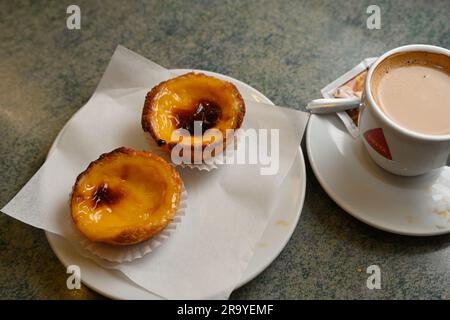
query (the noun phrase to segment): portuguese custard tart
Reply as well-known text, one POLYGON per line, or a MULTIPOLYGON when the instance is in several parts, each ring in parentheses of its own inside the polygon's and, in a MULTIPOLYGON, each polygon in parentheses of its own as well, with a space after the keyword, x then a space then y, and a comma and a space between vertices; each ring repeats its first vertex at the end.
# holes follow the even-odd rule
POLYGON ((182 182, 180 177, 173 167, 160 157, 153 154, 122 147, 102 155, 90 164, 87 169, 78 176, 72 192, 70 205, 73 222, 79 231, 87 238, 92 241, 118 245, 126 245, 135 244, 149 239, 167 226, 172 220, 180 204, 182 188, 182 182))
POLYGON ((212 143, 220 143, 218 150, 222 151, 231 140, 226 129, 240 129, 245 113, 245 104, 238 90, 232 83, 204 74, 191 72, 161 83, 156 86, 147 94, 142 115, 142 126, 144 131, 150 134, 159 146, 168 152, 180 142, 186 144, 185 140, 173 139, 172 133, 178 129, 186 129, 190 135, 190 139, 186 139, 191 148, 201 145, 202 149, 212 143), (204 136, 205 131, 214 128, 219 130, 223 141, 218 141, 204 136))

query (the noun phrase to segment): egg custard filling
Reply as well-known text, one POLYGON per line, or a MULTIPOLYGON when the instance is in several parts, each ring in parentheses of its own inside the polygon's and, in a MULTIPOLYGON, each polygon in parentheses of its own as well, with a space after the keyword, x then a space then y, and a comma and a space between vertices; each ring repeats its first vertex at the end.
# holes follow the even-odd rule
POLYGON ((126 245, 138 243, 147 240, 165 228, 171 221, 179 206, 182 189, 182 183, 180 177, 173 167, 161 158, 153 154, 137 151, 127 148, 120 148, 111 152, 101 155, 99 159, 91 163, 86 170, 79 175, 74 186, 70 204, 72 218, 76 227, 88 240, 117 245, 126 245))
POLYGON ((142 115, 142 124, 143 130, 151 135, 158 145, 166 151, 170 151, 179 142, 179 136, 172 133, 178 129, 186 129, 190 136, 189 145, 200 145, 204 147, 213 142, 218 142, 204 136, 206 131, 213 128, 219 130, 224 140, 219 142, 226 147, 227 129, 240 129, 245 113, 245 104, 238 90, 232 83, 204 74, 191 72, 163 82, 156 86, 147 94, 142 115))

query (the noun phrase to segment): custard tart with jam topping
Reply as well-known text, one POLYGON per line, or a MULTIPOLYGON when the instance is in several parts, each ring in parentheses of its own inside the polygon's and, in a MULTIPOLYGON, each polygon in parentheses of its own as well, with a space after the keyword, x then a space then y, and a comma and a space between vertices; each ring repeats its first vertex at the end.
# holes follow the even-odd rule
POLYGON ((230 139, 228 129, 236 130, 241 127, 245 113, 245 103, 237 88, 232 83, 200 73, 191 72, 163 82, 154 87, 146 96, 142 117, 142 127, 145 132, 151 135, 157 144, 168 153, 179 143, 179 139, 173 139, 173 132, 178 129, 186 129, 190 136, 189 143, 192 148, 196 145, 201 145, 202 149, 212 143, 221 143, 220 151, 224 150, 230 139), (213 128, 219 130, 223 141, 216 141, 206 138, 205 131, 213 128))
POLYGON ((92 241, 116 245, 126 245, 135 244, 147 240, 165 228, 172 220, 180 204, 182 189, 182 181, 179 175, 172 166, 160 157, 153 154, 122 147, 102 155, 90 164, 87 169, 78 176, 72 192, 70 205, 73 222, 79 231, 87 238, 92 241))

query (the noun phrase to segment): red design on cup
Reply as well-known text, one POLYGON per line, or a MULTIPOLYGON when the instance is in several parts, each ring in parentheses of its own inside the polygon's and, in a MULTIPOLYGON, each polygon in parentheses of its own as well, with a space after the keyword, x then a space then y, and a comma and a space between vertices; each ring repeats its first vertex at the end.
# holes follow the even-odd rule
POLYGON ((392 157, 382 129, 380 128, 376 128, 367 131, 364 133, 364 137, 371 147, 381 155, 386 158, 392 161, 392 157))

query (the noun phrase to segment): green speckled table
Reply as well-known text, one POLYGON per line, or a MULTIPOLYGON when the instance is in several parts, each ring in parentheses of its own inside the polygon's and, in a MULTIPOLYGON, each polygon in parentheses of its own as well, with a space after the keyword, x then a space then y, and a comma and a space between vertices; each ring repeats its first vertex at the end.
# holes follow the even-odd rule
MULTIPOLYGON (((121 44, 169 68, 191 68, 211 70, 235 77, 260 90, 277 104, 302 109, 307 101, 318 96, 321 88, 364 58, 377 55, 393 47, 410 43, 427 43, 450 48, 450 1, 375 1, 381 8, 381 30, 367 30, 366 25, 366 9, 373 1, 299 1, 291 0, 269 1, 73 1, 81 7, 81 30, 68 30, 65 25, 67 3, 59 1, 29 1, 0 1, 0 151, 0 208, 13 197, 43 163, 52 141, 68 119, 87 101, 98 83, 116 46, 121 44)), ((357 221, 337 206, 320 187, 307 162, 307 193, 301 218, 291 240, 277 259, 258 277, 232 294, 233 299, 287 298, 292 299, 369 299, 450 298, 450 235, 424 238, 399 236, 376 230, 357 221), (382 289, 368 290, 366 268, 372 264, 380 265, 382 273, 382 289)), ((65 270, 49 247, 44 233, 0 213, 0 299, 98 299, 102 297, 84 286, 79 290, 67 290, 65 270)))

